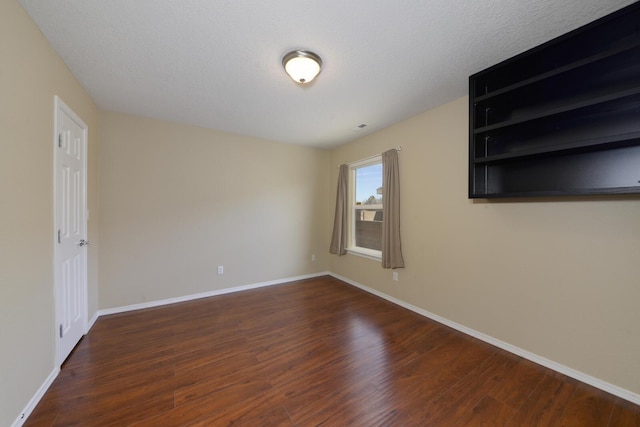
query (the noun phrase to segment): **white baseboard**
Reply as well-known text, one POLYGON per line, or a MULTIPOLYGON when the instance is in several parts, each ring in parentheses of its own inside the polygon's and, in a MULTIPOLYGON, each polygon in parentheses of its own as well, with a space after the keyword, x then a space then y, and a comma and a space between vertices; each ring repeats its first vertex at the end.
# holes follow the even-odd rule
POLYGON ((126 312, 136 310, 155 307, 194 300, 214 296, 237 292, 275 285, 307 279, 323 276, 330 275, 327 271, 317 273, 285 278, 228 288, 167 299, 119 307, 99 310, 96 314, 96 319, 101 316, 126 312))
POLYGON ((85 335, 89 332, 99 317, 99 315, 97 311, 92 318, 90 320, 87 325, 86 332, 85 330, 85 335))
POLYGON ((30 415, 37 405, 45 393, 51 385, 59 373, 60 371, 59 367, 55 367, 54 369, 43 383, 35 394, 28 403, 21 413, 15 420, 10 427, 21 427, 30 415))
POLYGON ((380 297, 388 301, 464 333, 538 364, 595 387, 609 393, 636 404, 640 405, 640 395, 632 392, 558 363, 518 347, 452 321, 386 294, 337 274, 330 272, 329 275, 367 292, 380 297))

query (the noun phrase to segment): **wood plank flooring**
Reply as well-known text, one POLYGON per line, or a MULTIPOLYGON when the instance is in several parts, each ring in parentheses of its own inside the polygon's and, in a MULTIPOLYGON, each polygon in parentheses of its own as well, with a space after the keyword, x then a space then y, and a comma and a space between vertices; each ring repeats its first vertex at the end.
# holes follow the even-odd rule
POLYGON ((24 425, 28 426, 471 426, 640 426, 640 407, 472 338, 329 277, 303 281, 100 318, 65 363, 59 375, 24 425))

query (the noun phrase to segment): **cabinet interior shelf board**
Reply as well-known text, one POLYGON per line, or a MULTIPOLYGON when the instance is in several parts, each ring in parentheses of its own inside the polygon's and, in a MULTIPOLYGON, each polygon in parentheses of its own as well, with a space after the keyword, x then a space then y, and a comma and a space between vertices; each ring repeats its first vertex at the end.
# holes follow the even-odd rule
POLYGON ((596 54, 584 59, 562 66, 541 74, 490 92, 473 98, 475 102, 479 102, 484 101, 533 84, 582 67, 632 49, 640 46, 640 39, 633 42, 613 50, 596 54))
POLYGON ((591 106, 635 95, 640 93, 640 87, 634 87, 628 89, 578 102, 569 104, 564 106, 550 109, 540 112, 520 117, 517 119, 508 120, 479 128, 474 130, 476 134, 511 126, 567 112, 572 111, 591 106))
POLYGON ((605 137, 559 144, 551 145, 544 147, 534 148, 507 153, 486 156, 480 157, 476 157, 474 161, 476 164, 493 163, 505 160, 521 158, 549 153, 555 153, 565 151, 573 151, 583 149, 594 148, 638 140, 637 144, 640 144, 640 132, 634 132, 625 134, 609 136, 605 137))

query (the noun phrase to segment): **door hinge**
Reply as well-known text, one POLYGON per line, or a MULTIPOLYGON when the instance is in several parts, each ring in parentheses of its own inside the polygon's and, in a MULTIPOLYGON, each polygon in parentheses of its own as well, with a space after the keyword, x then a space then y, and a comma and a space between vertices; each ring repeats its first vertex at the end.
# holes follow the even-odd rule
POLYGON ((59 335, 61 339, 63 336, 63 328, 62 324, 60 324, 59 329, 59 335))
POLYGON ((61 233, 60 229, 58 229, 57 234, 57 239, 59 245, 61 242, 61 233))
POLYGON ((59 134, 58 139, 58 145, 61 149, 62 145, 62 134, 59 134))

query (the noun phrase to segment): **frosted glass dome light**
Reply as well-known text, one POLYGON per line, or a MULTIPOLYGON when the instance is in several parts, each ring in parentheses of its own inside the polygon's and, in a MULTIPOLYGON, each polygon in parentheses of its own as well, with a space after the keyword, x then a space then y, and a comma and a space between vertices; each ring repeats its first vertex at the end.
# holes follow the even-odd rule
POLYGON ((283 57, 282 63, 285 70, 296 83, 304 84, 310 82, 318 75, 321 70, 322 62, 321 58, 313 52, 296 50, 288 53, 283 57))

